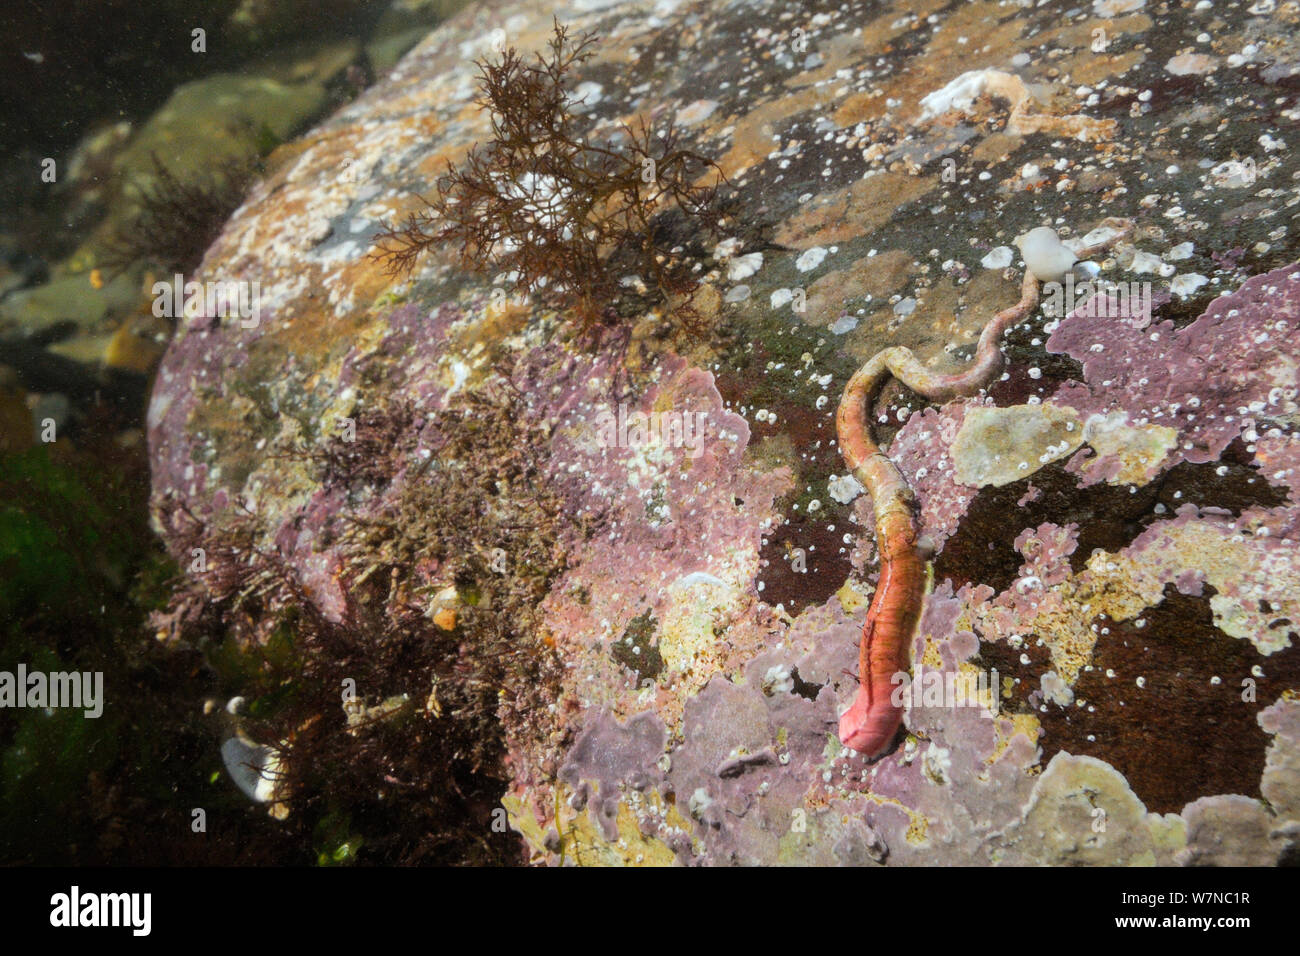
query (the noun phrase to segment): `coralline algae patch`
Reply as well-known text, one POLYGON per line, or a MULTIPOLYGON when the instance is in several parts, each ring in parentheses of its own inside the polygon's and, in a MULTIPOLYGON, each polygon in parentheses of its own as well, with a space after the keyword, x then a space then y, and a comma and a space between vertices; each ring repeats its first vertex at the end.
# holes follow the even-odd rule
MULTIPOLYGON (((1141 788, 1165 806, 1181 806, 1171 779, 1182 775, 1185 786, 1224 787, 1227 781, 1260 773, 1262 760, 1242 758, 1245 739, 1264 739, 1253 726, 1254 699, 1266 704, 1299 677, 1294 657, 1296 592, 1294 543, 1297 513, 1292 505, 1247 507, 1238 514, 1212 506, 1175 505, 1175 515, 1150 521, 1126 546, 1069 560, 1076 550, 1078 526, 1045 525, 1024 531, 1015 543, 1026 561, 1005 591, 964 585, 960 594, 985 644, 984 657, 1013 673, 1017 653, 1028 685, 1014 695, 1044 712, 1051 753, 1069 741, 1118 760, 1141 788), (1200 747, 1167 746, 1169 773, 1165 778, 1141 767, 1121 739, 1134 733, 1106 725, 1165 711, 1160 695, 1194 696, 1175 721, 1201 739, 1200 747), (1181 618, 1197 606, 1202 601, 1211 633, 1247 641, 1252 650, 1239 653, 1181 618), (1208 780, 1190 768, 1211 753, 1241 771, 1208 780), (1158 676, 1174 664, 1168 653, 1182 654, 1177 687, 1158 676), (1130 681, 1127 692, 1115 685, 1117 670, 1130 681), (1121 643, 1146 658, 1116 652, 1121 643), (1221 733, 1229 723, 1238 737, 1221 733)), ((1175 450, 1208 466, 1238 435, 1259 470, 1286 488, 1294 477, 1294 402, 1296 344, 1287 334, 1298 312, 1292 296, 1300 266, 1252 279, 1239 292, 1215 301, 1202 319, 1178 331, 1166 322, 1154 328, 1173 339, 1157 368, 1166 379, 1145 406, 1132 401, 1135 389, 1113 369, 1085 363, 1085 382, 1066 384, 1051 402, 1088 395, 1092 402, 1076 401, 1092 426, 1081 432, 1106 457, 1107 483, 1137 488, 1176 465, 1175 450), (1203 426, 1194 413, 1176 419, 1179 402, 1202 408, 1203 426), (1190 355, 1190 343, 1214 341, 1190 355), (1213 407, 1198 398, 1208 393, 1218 397, 1213 407), (1105 443, 1118 433, 1126 438, 1107 449, 1105 443)), ((1063 420, 1079 423, 1075 408, 1043 404, 1006 410, 981 409, 973 427, 963 424, 947 451, 966 479, 998 484, 1004 435, 1018 433, 1029 474, 1042 465, 1029 453, 1072 451, 1079 438, 1061 443, 1053 430, 1063 420)), ((1132 328, 1095 322, 1081 333, 1082 320, 1073 316, 1061 326, 1102 346, 1087 356, 1113 348, 1121 365, 1136 352, 1109 341, 1132 328)), ((1098 480, 1086 464, 1075 471, 1081 488, 1098 480)), ((898 437, 928 428, 924 421, 905 427, 898 437)), ((1247 470, 1238 481, 1262 481, 1247 470)), ((971 423, 973 408, 964 407, 963 420, 971 423)), ((925 467, 908 461, 905 472, 925 467)))
POLYGON ((1293 564, 1294 540, 1273 536, 1280 525, 1294 522, 1296 515, 1252 510, 1235 521, 1222 516, 1200 514, 1190 505, 1175 519, 1152 526, 1113 561, 1106 557, 1107 570, 1125 571, 1134 588, 1150 604, 1156 603, 1166 584, 1172 583, 1182 593, 1199 597, 1207 585, 1214 590, 1209 600, 1215 626, 1228 635, 1250 641, 1265 657, 1291 647, 1300 629, 1300 573, 1293 564))
POLYGON ((1025 477, 1045 464, 1063 457, 1078 448, 1085 438, 1082 424, 1072 409, 1059 409, 1047 403, 996 408, 975 406, 968 409, 952 447, 955 477, 958 482, 974 487, 1005 485, 1025 477))
MULTIPOLYGON (((1232 440, 1243 435, 1251 452, 1261 430, 1267 433, 1300 412, 1296 401, 1300 386, 1300 264, 1248 279, 1236 293, 1219 297, 1199 319, 1180 330, 1169 320, 1141 328, 1135 327, 1133 311, 1100 319, 1075 313, 1063 320, 1045 343, 1049 351, 1066 354, 1083 363, 1084 383, 1070 382, 1060 387, 1050 401, 1075 408, 1081 416, 1124 414, 1127 429, 1163 428, 1177 431, 1177 445, 1150 465, 1171 467, 1181 461, 1203 463, 1217 460, 1232 440)), ((1079 461, 1088 482, 1115 477, 1133 465, 1101 445, 1096 462, 1079 461)), ((1153 452, 1168 441, 1168 432, 1151 434, 1146 442, 1153 452)), ((1119 446, 1144 443, 1121 437, 1119 446)))
POLYGON ((1168 426, 1152 424, 1132 425, 1128 411, 1120 410, 1081 418, 1076 409, 1050 402, 1000 407, 970 406, 952 449, 956 481, 974 487, 1003 486, 1030 476, 1049 463, 1065 458, 1086 444, 1092 451, 1073 466, 1084 478, 1083 486, 1102 480, 1114 485, 1145 485, 1169 462, 1169 452, 1176 446, 1178 433, 1168 426))
MULTIPOLYGON (((1014 697, 1048 711, 1097 711, 1094 702, 1073 690, 1085 672, 1091 680, 1097 643, 1112 641, 1112 629, 1162 642, 1174 638, 1166 627, 1142 632, 1167 592, 1200 595, 1208 585, 1215 626, 1251 643, 1263 656, 1290 647, 1289 622, 1295 619, 1290 509, 1253 509, 1238 517, 1186 504, 1115 552, 1097 551, 1072 568, 1079 526, 1048 523, 1024 530, 1014 541, 1025 562, 1009 588, 964 585, 955 595, 946 583, 928 599, 913 662, 944 672, 969 670, 988 641, 1015 649, 1041 648, 1046 654, 1032 691, 1009 697, 1002 714, 908 705, 906 725, 913 735, 898 753, 870 766, 840 752, 829 733, 830 713, 816 705, 828 689, 841 694, 855 628, 841 610, 810 609, 797 619, 783 645, 755 660, 747 671, 750 687, 711 680, 707 699, 732 702, 727 720, 712 723, 752 728, 713 739, 707 762, 717 760, 711 777, 702 766, 688 777, 678 761, 700 743, 690 730, 709 711, 687 708, 680 751, 668 750, 676 768, 670 791, 689 789, 705 842, 690 855, 738 862, 762 860, 774 850, 761 850, 727 831, 754 812, 770 826, 784 813, 813 809, 816 828, 836 806, 865 829, 841 846, 841 856, 892 862, 1004 862, 1016 859, 1171 863, 1206 851, 1188 849, 1188 821, 1176 815, 1149 814, 1122 775, 1096 757, 1069 755, 1054 747, 1048 771, 1037 777, 1039 726, 1015 713, 1014 697), (771 681, 758 674, 798 674, 807 703, 795 706, 824 723, 809 739, 822 742, 802 753, 781 748, 789 729, 773 726, 764 699, 794 682, 771 681), (773 800, 783 756, 820 774, 821 787, 796 787, 798 805, 773 800), (758 777, 757 790, 732 794, 719 770, 758 777), (1100 807, 1118 836, 1097 837, 1091 826, 1100 807), (1007 816, 976 804, 995 793, 1007 816), (1077 826, 1061 832, 1062 814, 1078 814, 1077 826), (961 840, 974 832, 986 835, 965 845, 961 840)), ((941 542, 946 522, 960 523, 961 507, 942 510, 943 486, 975 494, 976 487, 1020 480, 1088 443, 1101 455, 1111 455, 1120 463, 1106 484, 1145 484, 1171 466, 1174 429, 1168 425, 1129 424, 1129 417, 1114 408, 1094 411, 1086 419, 1074 407, 1044 403, 997 409, 972 401, 916 413, 894 439, 897 458, 918 489, 925 530, 941 542), (1019 468, 1020 456, 1035 451, 1031 467, 1019 468)), ((1218 813, 1245 814, 1258 825, 1258 802, 1210 798, 1218 813)), ((1138 781, 1167 805, 1166 795, 1134 768, 1138 781)), ((1265 837, 1260 852, 1277 854, 1278 840, 1265 837)), ((1210 839, 1208 825, 1192 830, 1193 840, 1210 839)), ((1291 446, 1275 435, 1275 459, 1291 446)))
POLYGON ((551 471, 558 488, 568 495, 573 515, 600 514, 606 531, 574 547, 569 570, 545 603, 548 625, 559 640, 583 642, 572 649, 572 689, 583 707, 608 707, 623 717, 658 701, 670 725, 679 722, 682 703, 715 673, 732 669, 766 639, 775 619, 753 596, 762 528, 772 517, 772 502, 790 481, 784 471, 768 473, 740 467, 749 434, 744 419, 726 410, 709 374, 670 360, 659 368, 660 382, 623 410, 623 415, 663 413, 694 416, 701 429, 695 448, 661 441, 631 442, 602 440, 602 427, 619 416, 619 408, 600 398, 609 382, 589 373, 576 378, 583 386, 561 390, 545 410, 554 422, 551 471), (594 640, 595 655, 579 649, 594 640))
MULTIPOLYGON (((1067 382, 1047 401, 997 408, 970 399, 913 416, 895 438, 896 459, 919 491, 924 528, 942 542, 952 525, 951 517, 932 514, 930 486, 945 474, 944 498, 961 493, 961 487, 1001 486, 1031 477, 1046 465, 1076 452, 1068 469, 1078 475, 1080 488, 1102 481, 1136 490, 1183 461, 1212 464, 1239 435, 1251 454, 1260 441, 1270 464, 1255 462, 1271 483, 1288 484, 1293 476, 1293 438, 1287 431, 1297 411, 1296 318, 1300 313, 1300 267, 1291 267, 1249 280, 1237 293, 1217 299, 1204 316, 1181 330, 1166 322, 1140 330, 1123 321, 1073 315, 1061 322, 1047 345, 1084 361, 1084 382, 1067 382), (1136 360, 1143 347, 1162 342, 1157 361, 1136 360), (917 453, 922 447, 932 452, 929 461, 917 453)), ((1272 532, 1266 523, 1259 534, 1266 542, 1272 532)), ((1287 550, 1285 541, 1276 540, 1272 547, 1287 550)))
POLYGON ((1215 591, 1209 601, 1215 626, 1230 636, 1244 638, 1265 656, 1290 647, 1295 637, 1296 579, 1290 560, 1291 544, 1255 533, 1281 518, 1256 512, 1237 520, 1199 513, 1195 506, 1186 506, 1176 519, 1156 523, 1116 555, 1096 550, 1077 575, 1063 562, 1044 563, 1044 540, 1064 540, 1063 557, 1074 551, 1073 528, 1061 529, 1046 525, 1017 539, 1017 547, 1032 555, 1012 587, 994 596, 988 590, 972 592, 983 638, 1005 641, 1014 649, 1031 640, 1048 649, 1053 669, 1069 687, 1089 662, 1098 637, 1111 632, 1096 621, 1131 622, 1162 601, 1168 586, 1185 595, 1201 597, 1207 584, 1215 591))

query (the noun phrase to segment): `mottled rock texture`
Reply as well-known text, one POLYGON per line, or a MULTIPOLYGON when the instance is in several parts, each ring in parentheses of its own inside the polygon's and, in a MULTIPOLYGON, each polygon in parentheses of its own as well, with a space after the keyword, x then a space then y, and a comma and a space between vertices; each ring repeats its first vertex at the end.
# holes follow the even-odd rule
MULTIPOLYGON (((1299 828, 1300 694, 1299 410, 1300 280, 1296 238, 1295 120, 1293 3, 1259 16, 1164 4, 1124 4, 1107 20, 1089 5, 901 0, 891 3, 475 3, 428 37, 380 84, 287 148, 207 255, 203 276, 261 282, 261 324, 192 318, 166 354, 148 414, 157 525, 179 553, 241 521, 321 616, 345 628, 364 626, 358 583, 367 562, 343 532, 449 462, 438 451, 464 397, 505 387, 518 390, 544 479, 562 503, 551 539, 565 558, 540 604, 540 647, 559 667, 550 705, 515 706, 517 687, 502 685, 504 805, 534 860, 548 862, 918 864, 1268 864, 1295 859, 1299 828), (564 318, 523 304, 493 309, 492 281, 460 272, 452 248, 426 257, 410 282, 392 279, 367 254, 379 224, 416 207, 441 167, 490 134, 468 66, 500 37, 524 51, 543 47, 554 16, 603 37, 580 74, 590 135, 599 139, 636 115, 681 122, 687 146, 716 159, 729 180, 728 242, 697 252, 713 329, 703 340, 677 335, 661 307, 626 316, 626 331, 579 344, 564 334, 564 318), (843 384, 857 365, 886 345, 905 344, 938 370, 959 368, 989 316, 1017 299, 1017 277, 980 265, 989 251, 1044 223, 1079 239, 1109 215, 1135 219, 1135 235, 1098 266, 1112 282, 1147 281, 1159 309, 1032 317, 1007 337, 1008 372, 983 395, 930 410, 895 387, 876 409, 937 551, 912 663, 936 679, 914 689, 898 748, 873 764, 839 746, 834 725, 855 690, 856 641, 877 570, 867 496, 845 503, 832 416, 843 384), (336 442, 338 419, 376 420, 396 407, 411 410, 405 440, 377 443, 349 482, 324 481, 301 461, 336 442), (622 413, 679 414, 704 423, 697 449, 671 439, 601 441, 601 422, 622 413), (997 714, 976 699, 957 707, 943 685, 996 670, 997 714), (1224 59, 1210 74, 1184 68, 1194 51, 1224 59)), ((403 570, 421 601, 450 583, 433 563, 403 570)), ((415 720, 454 721, 428 706, 415 720)), ((505 575, 521 564, 504 542, 505 575)))

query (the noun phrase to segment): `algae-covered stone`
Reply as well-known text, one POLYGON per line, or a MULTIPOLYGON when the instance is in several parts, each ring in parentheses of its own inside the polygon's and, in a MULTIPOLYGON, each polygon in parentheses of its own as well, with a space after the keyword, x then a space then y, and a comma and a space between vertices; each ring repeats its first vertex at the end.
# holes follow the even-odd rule
MULTIPOLYGON (((562 664, 545 699, 500 697, 505 808, 538 862, 909 864, 1171 863, 1187 844, 1188 802, 1257 784, 1258 766, 1206 784, 1165 751, 1136 770, 1114 741, 1193 735, 1225 714, 1178 723, 1181 707, 1113 707, 1094 689, 1103 654, 1150 653, 1152 679, 1188 665, 1159 651, 1216 652, 1178 643, 1190 612, 1241 634, 1276 624, 1273 654, 1293 654, 1287 634, 1297 508, 1271 493, 1300 469, 1280 416, 1293 415, 1300 285, 1291 238, 1267 255, 1269 268, 1192 324, 1145 326, 1072 313, 1051 327, 1029 315, 1007 338, 1012 373, 981 397, 916 411, 882 399, 873 410, 901 426, 885 448, 917 495, 917 522, 936 547, 933 587, 923 594, 914 660, 954 677, 997 662, 1000 707, 908 706, 909 740, 873 763, 841 747, 835 723, 857 688, 858 644, 875 582, 872 500, 841 487, 834 404, 853 371, 883 347, 906 345, 930 368, 956 371, 957 355, 1018 294, 1014 277, 974 269, 988 250, 1048 218, 1075 237, 1110 215, 1157 220, 1137 195, 1101 191, 1094 148, 1073 135, 1053 135, 1055 188, 1024 197, 1026 177, 981 167, 1040 163, 1048 100, 1017 113, 1014 139, 998 96, 971 112, 918 120, 921 100, 965 70, 1007 71, 1022 52, 1026 77, 1059 13, 1027 8, 1010 17, 991 0, 926 8, 940 30, 877 61, 892 23, 914 23, 910 0, 886 3, 872 22, 832 8, 810 21, 810 55, 796 62, 780 29, 745 8, 587 2, 559 9, 506 2, 469 6, 428 37, 364 95, 279 155, 207 253, 202 273, 261 282, 264 320, 256 331, 229 323, 182 327, 162 364, 149 418, 157 524, 175 551, 233 528, 232 502, 256 504, 258 552, 286 554, 284 571, 333 620, 365 621, 353 569, 378 562, 341 535, 425 481, 421 451, 440 469, 459 463, 437 449, 477 421, 460 403, 513 385, 548 440, 529 449, 529 469, 564 502, 555 522, 565 568, 539 600, 540 628, 562 664), (570 88, 602 88, 574 130, 605 143, 623 116, 688 114, 680 143, 716 159, 731 182, 727 254, 703 252, 698 263, 703 342, 673 340, 666 308, 621 299, 627 333, 574 346, 560 331, 568 317, 524 304, 508 323, 491 310, 493 277, 468 274, 454 246, 426 249, 408 282, 394 281, 370 255, 374 231, 419 209, 440 171, 493 134, 466 63, 491 53, 498 28, 525 59, 546 46, 556 13, 566 26, 602 36, 570 88), (352 409, 418 408, 419 424, 397 420, 358 480, 326 482, 301 462, 329 450, 323 423, 352 409), (597 442, 601 416, 619 406, 706 415, 701 449, 597 442), (794 608, 773 571, 793 547, 838 561, 833 572, 808 576, 806 605, 794 608), (1237 436, 1258 472, 1231 496, 1217 466, 1237 436), (1106 485, 1149 482, 1183 462, 1197 467, 1194 499, 1184 469, 1169 480, 1166 501, 1106 485), (1201 602, 1146 616, 1172 583, 1201 602), (739 252, 763 255, 757 272, 732 275, 739 252), (1187 571, 1210 548, 1224 556, 1187 571), (1047 704, 1026 702, 1046 682, 1047 704), (751 294, 726 296, 742 278, 751 294)), ((1175 117, 1160 96, 1140 115, 1107 119, 1117 176, 1151 167, 1141 148, 1175 117)), ((1277 860, 1278 837, 1262 845, 1257 809, 1220 811, 1198 815, 1197 853, 1242 829, 1253 861, 1277 860)), ((1223 213, 1170 173, 1184 223, 1160 216, 1169 241, 1223 213)), ((1265 798, 1281 806, 1295 788, 1289 731, 1269 750, 1265 798)), ((507 509, 522 491, 466 452, 462 456, 507 509)), ((1226 237, 1192 264, 1234 289, 1242 278, 1208 259, 1229 249, 1226 237)), ((1051 41, 1094 62, 1082 22, 1051 41)), ((1131 67, 1134 88, 1154 75, 1120 59, 1095 68, 1098 81, 1131 67)), ((1066 84, 1045 82, 1069 110, 1094 111, 1066 84)), ((1211 656, 1197 666, 1226 682, 1233 661, 1211 656)), ((1268 181, 1282 183, 1297 161, 1283 150, 1268 181)), ((673 242, 694 246, 694 232, 667 216, 673 242)))
POLYGON ((86 273, 65 276, 31 289, 15 292, 0 303, 0 329, 9 323, 28 334, 70 321, 83 330, 93 329, 105 319, 121 314, 135 305, 139 296, 139 284, 129 275, 120 275, 97 290, 86 273))
POLYGON ((1052 759, 1037 782, 1020 822, 1007 830, 1007 837, 1018 845, 1025 858, 1041 864, 1159 865, 1171 863, 1172 852, 1183 845, 1178 818, 1149 813, 1123 776, 1107 763, 1092 757, 1059 753, 1052 759))
POLYGON ((223 160, 241 161, 256 156, 263 146, 285 141, 323 110, 327 97, 325 86, 311 79, 300 82, 283 82, 263 76, 218 74, 179 86, 164 105, 150 118, 116 162, 116 172, 126 180, 147 178, 152 171, 152 158, 155 153, 172 174, 183 180, 210 170, 223 160))
POLYGON ((1105 475, 1109 484, 1144 484, 1158 473, 1170 451, 1178 446, 1178 432, 1167 426, 1148 423, 1141 425, 1133 425, 1123 410, 1103 415, 1093 415, 1087 420, 1084 430, 1084 439, 1096 451, 1096 456, 1082 465, 1082 472, 1090 478, 1105 475))
POLYGON ((1073 409, 1039 404, 994 408, 978 407, 969 410, 953 445, 952 452, 957 480, 971 486, 1001 486, 1027 477, 1048 463, 1064 457, 1079 447, 1083 440, 1083 428, 1073 409))

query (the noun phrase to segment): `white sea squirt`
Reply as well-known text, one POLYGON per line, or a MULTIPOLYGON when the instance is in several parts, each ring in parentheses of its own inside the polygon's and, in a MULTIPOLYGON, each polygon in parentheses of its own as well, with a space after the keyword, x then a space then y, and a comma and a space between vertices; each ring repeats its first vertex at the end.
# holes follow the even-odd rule
POLYGON ((1040 282, 1061 282, 1077 260, 1075 254, 1062 243, 1056 231, 1049 227, 1044 226, 1035 228, 1016 238, 1015 244, 1020 250, 1026 266, 1040 282))

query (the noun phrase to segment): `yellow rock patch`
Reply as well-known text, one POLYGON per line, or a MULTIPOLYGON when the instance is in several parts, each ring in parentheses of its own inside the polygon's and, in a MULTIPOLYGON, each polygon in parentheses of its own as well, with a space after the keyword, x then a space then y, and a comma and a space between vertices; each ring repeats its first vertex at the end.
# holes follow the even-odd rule
MULTIPOLYGON (((532 852, 531 862, 538 863, 548 860, 582 866, 672 866, 677 864, 676 855, 668 845, 652 835, 642 834, 637 813, 630 807, 626 797, 620 801, 616 822, 619 837, 612 842, 606 840, 587 812, 573 810, 568 803, 572 790, 559 783, 555 804, 559 816, 552 824, 560 835, 560 852, 554 855, 545 845, 546 829, 529 806, 516 794, 508 794, 502 798, 508 822, 524 839, 532 852)), ((662 819, 660 826, 692 832, 694 826, 680 815, 674 804, 665 804, 657 791, 652 790, 636 796, 651 816, 662 819)))
POLYGON ((1107 481, 1112 485, 1127 484, 1145 485, 1155 475, 1168 453, 1177 446, 1178 436, 1175 429, 1152 424, 1137 426, 1129 424, 1127 412, 1119 411, 1103 415, 1092 415, 1084 426, 1084 440, 1096 451, 1097 457, 1084 462, 1082 470, 1085 475, 1096 470, 1101 458, 1113 456, 1121 460, 1123 464, 1121 471, 1107 481))
POLYGON ((899 172, 887 172, 856 181, 850 186, 811 200, 803 211, 793 216, 777 229, 774 239, 779 244, 802 250, 816 246, 842 242, 873 232, 888 222, 897 210, 933 190, 937 181, 935 177, 921 177, 899 172))
POLYGON ((1043 403, 1038 405, 1019 405, 1002 408, 980 407, 969 409, 951 449, 956 481, 975 487, 1005 485, 1029 476, 1048 463, 1066 457, 1082 444, 1084 431, 1075 410, 1043 403))

